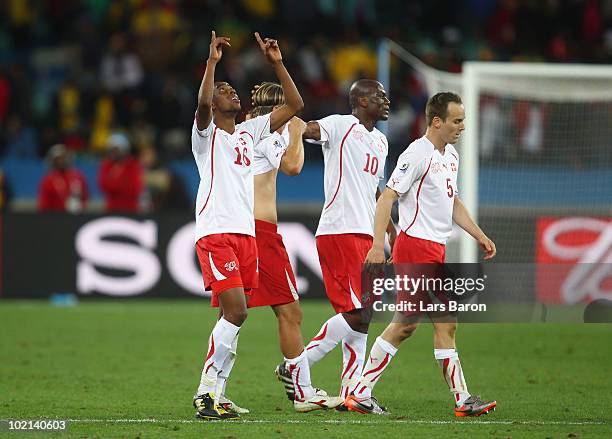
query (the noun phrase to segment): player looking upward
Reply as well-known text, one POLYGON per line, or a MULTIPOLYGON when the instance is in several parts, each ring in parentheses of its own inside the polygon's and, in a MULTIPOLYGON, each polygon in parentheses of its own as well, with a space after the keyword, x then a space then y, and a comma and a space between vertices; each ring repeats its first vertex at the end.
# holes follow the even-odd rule
MULTIPOLYGON (((321 142, 324 156, 324 176, 325 202, 316 234, 316 243, 327 295, 337 314, 326 321, 318 333, 307 346, 308 361, 311 366, 332 350, 338 343, 342 342, 343 360, 340 395, 343 399, 348 395, 352 381, 360 375, 366 353, 369 318, 363 311, 361 300, 361 274, 363 261, 372 243, 373 223, 379 181, 384 177, 385 162, 388 151, 387 138, 375 127, 376 121, 388 119, 390 102, 382 85, 374 80, 362 79, 353 83, 348 94, 352 113, 348 115, 331 115, 320 120, 308 122, 304 138, 321 142)), ((395 239, 395 230, 390 223, 390 241, 395 239)), ((280 375, 286 375, 284 368, 279 367, 280 375)))
MULTIPOLYGON (((248 301, 248 307, 270 306, 277 317, 280 347, 291 376, 289 384, 295 391, 293 402, 295 411, 303 412, 336 407, 344 401, 340 397, 329 397, 325 392, 313 388, 310 379, 310 370, 304 347, 301 330, 302 313, 297 292, 296 280, 281 236, 277 231, 276 182, 279 169, 287 175, 294 176, 300 174, 304 160, 304 154, 302 138, 306 125, 300 118, 294 116, 288 124, 282 126, 274 133, 256 144, 252 164, 254 176, 254 200, 255 234, 259 260, 259 282, 248 301)), ((256 86, 252 94, 254 107, 246 118, 252 118, 270 113, 275 108, 285 103, 283 91, 280 85, 274 83, 266 82, 256 86)), ((225 381, 224 377, 229 374, 235 357, 233 356, 230 364, 219 373, 219 381, 225 381)), ((221 403, 228 401, 224 408, 231 410, 241 410, 225 397, 221 389, 221 403)))
MULTIPOLYGON (((389 219, 393 203, 399 199, 399 220, 402 231, 399 235, 392 252, 394 264, 443 264, 445 257, 445 244, 451 233, 453 221, 473 237, 485 252, 485 259, 492 259, 496 253, 495 245, 472 219, 457 194, 458 153, 453 146, 459 139, 464 127, 465 112, 461 99, 456 93, 444 92, 431 97, 426 106, 426 118, 428 127, 424 136, 412 142, 400 156, 396 166, 376 206, 373 244, 365 260, 366 264, 381 264, 385 262, 384 247, 384 232, 389 219)), ((418 309, 396 317, 376 340, 371 350, 369 359, 353 392, 345 401, 345 405, 351 410, 363 413, 387 414, 371 396, 372 389, 392 359, 402 341, 411 336, 417 326, 421 314, 418 309)), ((496 407, 496 401, 485 402, 469 393, 455 345, 456 315, 450 315, 442 320, 432 320, 434 328, 434 356, 441 368, 445 379, 454 397, 456 416, 477 416, 488 413, 496 407)), ((423 301, 431 300, 424 291, 423 301)))
POLYGON ((282 55, 275 39, 263 39, 255 32, 258 45, 272 66, 283 90, 286 102, 267 115, 255 118, 236 125, 235 119, 241 109, 240 100, 235 91, 227 82, 214 82, 215 69, 225 47, 230 47, 230 38, 217 36, 213 30, 206 68, 198 94, 198 104, 192 131, 192 150, 198 169, 200 181, 196 203, 196 250, 202 270, 205 287, 212 289, 213 296, 222 306, 223 314, 216 324, 211 334, 199 386, 193 401, 197 416, 204 419, 236 419, 238 414, 225 411, 218 403, 217 388, 218 374, 236 350, 238 333, 247 316, 246 295, 257 286, 257 253, 253 212, 253 171, 251 166, 255 144, 281 127, 303 108, 303 101, 282 61, 282 55))

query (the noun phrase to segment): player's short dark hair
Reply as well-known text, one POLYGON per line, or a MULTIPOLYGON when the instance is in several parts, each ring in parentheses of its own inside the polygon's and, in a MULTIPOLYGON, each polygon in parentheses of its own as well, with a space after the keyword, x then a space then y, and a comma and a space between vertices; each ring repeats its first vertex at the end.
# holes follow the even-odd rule
POLYGON ((426 118, 427 126, 431 125, 434 118, 439 117, 443 121, 445 121, 448 115, 448 104, 452 102, 459 104, 463 104, 460 96, 451 92, 441 92, 432 96, 428 101, 426 105, 426 118))
POLYGON ((359 107, 359 99, 362 97, 367 97, 371 95, 376 93, 378 89, 379 83, 378 81, 371 79, 361 79, 354 82, 351 86, 349 92, 349 104, 352 109, 359 107))
POLYGON ((279 84, 271 82, 262 82, 252 95, 252 102, 254 107, 267 106, 285 105, 285 97, 282 88, 279 84))
POLYGON ((249 115, 253 118, 271 113, 273 111, 274 107, 275 106, 269 105, 265 106, 258 106, 253 108, 249 111, 249 115))
POLYGON ((230 84, 224 81, 215 81, 214 84, 214 91, 216 91, 223 86, 228 85, 230 84))

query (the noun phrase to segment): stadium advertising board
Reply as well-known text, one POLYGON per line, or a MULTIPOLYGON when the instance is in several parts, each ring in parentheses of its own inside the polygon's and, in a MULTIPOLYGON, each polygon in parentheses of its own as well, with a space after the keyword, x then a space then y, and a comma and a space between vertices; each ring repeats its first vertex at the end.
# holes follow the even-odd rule
POLYGON ((536 256, 537 267, 536 276, 536 285, 538 300, 545 303, 561 303, 570 304, 601 299, 612 300, 612 218, 578 217, 542 217, 537 222, 536 235, 537 239, 536 256))
MULTIPOLYGON (((116 216, 68 216, 59 214, 37 215, 4 215, 2 297, 45 297, 55 293, 76 293, 80 296, 139 297, 178 297, 211 296, 203 287, 203 281, 194 246, 194 223, 183 216, 134 217, 116 216)), ((296 274, 300 294, 305 297, 320 297, 324 295, 322 277, 316 252, 314 232, 316 218, 297 217, 279 224, 279 231, 285 238, 286 247, 296 274)))

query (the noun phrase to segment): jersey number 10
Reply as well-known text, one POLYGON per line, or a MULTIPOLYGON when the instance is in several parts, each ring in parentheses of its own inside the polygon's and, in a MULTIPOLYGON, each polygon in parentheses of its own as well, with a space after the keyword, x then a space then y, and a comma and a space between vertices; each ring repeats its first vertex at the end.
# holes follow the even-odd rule
POLYGON ((377 158, 378 157, 372 156, 368 153, 366 153, 367 159, 367 161, 363 171, 371 173, 372 175, 376 175, 378 170, 379 162, 377 158))

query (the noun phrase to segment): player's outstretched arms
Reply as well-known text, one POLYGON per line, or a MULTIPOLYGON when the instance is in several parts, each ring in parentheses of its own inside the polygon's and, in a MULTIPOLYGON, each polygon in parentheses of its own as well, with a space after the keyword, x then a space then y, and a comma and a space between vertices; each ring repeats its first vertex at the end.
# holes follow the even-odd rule
POLYGON ((212 118, 212 105, 214 86, 214 77, 216 65, 221 60, 223 47, 231 47, 230 38, 226 37, 217 37, 214 29, 211 34, 211 42, 209 50, 209 56, 206 65, 204 76, 202 80, 198 94, 198 105, 196 113, 196 122, 198 130, 203 130, 209 126, 212 118))
POLYGON ((385 262, 384 245, 385 232, 386 232, 391 216, 391 211, 393 204, 400 196, 393 190, 389 188, 385 188, 381 195, 377 200, 374 223, 374 237, 372 247, 368 253, 364 262, 367 265, 383 264, 385 262))
POLYGON ((318 122, 316 121, 309 121, 307 124, 306 129, 303 135, 304 140, 305 139, 309 139, 318 141, 321 139, 320 126, 318 122))
POLYGON ((262 39, 257 31, 254 34, 261 51, 272 65, 282 88, 286 103, 273 111, 270 116, 270 132, 274 132, 283 125, 304 108, 304 104, 301 96, 291 77, 285 67, 282 61, 282 55, 277 40, 268 38, 262 39))
POLYGON ((285 174, 292 176, 298 175, 302 169, 304 161, 304 150, 302 136, 306 128, 306 123, 301 119, 295 116, 290 121, 288 126, 289 136, 289 145, 282 157, 280 167, 285 174))
POLYGON ((453 210, 453 221, 474 238, 485 253, 484 259, 487 260, 492 259, 496 254, 496 248, 495 244, 472 219, 467 209, 458 196, 455 196, 453 210))

